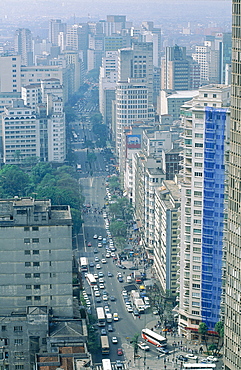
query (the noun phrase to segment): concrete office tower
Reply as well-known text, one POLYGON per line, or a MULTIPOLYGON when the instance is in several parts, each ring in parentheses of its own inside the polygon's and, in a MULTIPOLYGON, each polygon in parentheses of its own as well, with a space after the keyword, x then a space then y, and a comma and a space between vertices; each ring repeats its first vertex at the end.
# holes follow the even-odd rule
POLYGON ((179 225, 178 220, 181 194, 179 186, 173 180, 164 180, 162 186, 155 189, 154 202, 154 217, 155 221, 154 226, 155 241, 154 246, 154 269, 156 273, 156 276, 160 283, 163 292, 169 291, 172 296, 176 296, 177 284, 177 275, 179 257, 178 256, 178 245, 179 225))
POLYGON ((118 80, 116 92, 116 120, 114 129, 116 144, 116 153, 119 158, 124 156, 120 154, 121 150, 121 141, 122 131, 125 126, 129 126, 138 121, 142 121, 145 125, 148 121, 151 125, 154 121, 153 102, 153 48, 152 43, 142 43, 134 42, 131 48, 121 49, 118 52, 118 80))
POLYGON ((20 54, 15 56, 0 56, 0 92, 3 93, 9 92, 12 93, 20 92, 21 90, 21 58, 20 54))
POLYGON ((200 80, 198 72, 198 67, 195 67, 195 63, 192 58, 188 57, 186 54, 186 47, 179 47, 177 44, 173 47, 166 47, 165 56, 162 61, 161 80, 161 88, 164 90, 186 90, 195 89, 199 87, 200 80))
POLYGON ((226 220, 225 213, 225 187, 227 167, 227 155, 229 136, 229 112, 230 98, 230 87, 225 85, 208 85, 199 89, 199 96, 188 102, 182 107, 183 113, 183 164, 181 186, 180 259, 180 285, 179 308, 179 332, 189 339, 197 339, 197 333, 200 322, 205 322, 210 330, 214 330, 215 324, 220 320, 221 306, 224 235, 225 230, 224 225, 226 220))
POLYGON ((66 23, 61 23, 63 22, 59 19, 51 19, 49 22, 49 40, 54 46, 58 46, 58 36, 60 32, 66 33, 67 27, 66 23))
POLYGON ((21 65, 24 66, 29 66, 33 65, 33 51, 32 38, 32 34, 30 30, 25 28, 21 28, 15 31, 15 50, 16 54, 21 55, 21 65))
POLYGON ((16 199, 4 200, 0 200, 0 249, 1 253, 0 268, 0 314, 4 315, 14 312, 23 312, 29 306, 46 306, 51 309, 55 316, 73 317, 72 280, 72 220, 69 206, 52 206, 50 200, 37 200, 30 198, 20 198, 16 197, 16 199))
POLYGON ((4 112, 2 115, 2 129, 3 151, 3 160, 5 164, 15 164, 20 163, 29 157, 39 157, 40 153, 40 150, 38 134, 39 130, 38 123, 36 119, 36 115, 34 111, 29 107, 24 105, 23 99, 16 99, 12 101, 12 105, 5 107, 4 112))
POLYGON ((240 170, 241 160, 240 114, 241 97, 240 94, 241 85, 240 76, 241 61, 240 57, 241 49, 241 42, 240 27, 241 17, 240 0, 233 0, 232 14, 233 18, 233 22, 232 27, 233 31, 232 36, 232 80, 231 113, 230 145, 229 164, 229 191, 228 214, 228 237, 226 257, 226 262, 227 266, 226 273, 225 319, 224 326, 224 366, 226 370, 236 370, 241 368, 241 354, 240 350, 241 336, 241 310, 240 305, 241 287, 240 283, 241 269, 241 211, 240 207, 241 191, 241 174, 240 170))
POLYGON ((115 91, 117 79, 118 63, 118 51, 108 51, 102 59, 102 66, 100 67, 99 84, 99 102, 100 112, 103 117, 103 123, 107 125, 111 134, 112 112, 112 102, 115 98, 115 91))

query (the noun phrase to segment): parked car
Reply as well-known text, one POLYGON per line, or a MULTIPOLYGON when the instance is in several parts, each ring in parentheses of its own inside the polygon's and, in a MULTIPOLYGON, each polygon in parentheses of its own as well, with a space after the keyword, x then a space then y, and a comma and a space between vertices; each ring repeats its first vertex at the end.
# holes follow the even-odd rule
POLYGON ((111 324, 109 324, 107 328, 109 332, 113 332, 113 328, 111 324))
POLYGON ((118 342, 118 341, 117 337, 112 337, 112 342, 113 344, 117 344, 118 342))
POLYGON ((120 348, 118 348, 117 351, 117 355, 121 356, 122 354, 123 356, 123 350, 120 348))
POLYGON ((209 362, 217 362, 218 360, 218 358, 213 356, 208 356, 207 359, 209 362))

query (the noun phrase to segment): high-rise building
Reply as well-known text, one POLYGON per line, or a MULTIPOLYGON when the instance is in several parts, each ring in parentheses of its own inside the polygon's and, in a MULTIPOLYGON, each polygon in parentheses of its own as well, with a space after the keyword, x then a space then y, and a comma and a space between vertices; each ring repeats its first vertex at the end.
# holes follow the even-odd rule
POLYGON ((15 33, 15 53, 21 55, 21 65, 24 66, 29 66, 33 65, 33 51, 32 38, 32 34, 30 30, 25 28, 19 28, 15 33))
POLYGON ((225 226, 225 188, 227 168, 227 159, 226 154, 228 149, 229 127, 230 87, 225 85, 208 85, 199 89, 199 96, 188 102, 182 107, 183 139, 183 164, 181 186, 181 202, 180 263, 179 327, 179 332, 190 339, 197 339, 197 333, 200 322, 205 322, 210 330, 214 330, 215 325, 221 318, 222 276, 223 260, 223 249, 225 226))
POLYGON ((16 199, 4 200, 0 200, 0 248, 1 252, 0 271, 0 297, 1 301, 0 314, 11 314, 11 312, 22 312, 29 306, 46 306, 53 311, 54 315, 58 316, 73 317, 72 280, 72 220, 69 206, 52 206, 50 200, 37 200, 30 198, 20 198, 16 197, 16 199))
POLYGON ((21 90, 21 58, 20 54, 15 56, 1 56, 0 59, 0 92, 4 93, 8 92, 13 93, 20 92, 21 90))
POLYGON ((63 22, 59 19, 51 19, 49 22, 49 40, 53 45, 57 46, 58 44, 58 36, 60 32, 62 32, 66 33, 67 26, 66 23, 61 23, 63 22))
POLYGON ((232 78, 231 101, 231 116, 229 166, 229 192, 228 215, 228 236, 226 258, 226 285, 225 308, 224 352, 224 368, 227 370, 236 370, 241 368, 241 350, 240 346, 241 342, 241 270, 241 209, 240 205, 241 193, 241 117, 240 110, 241 98, 240 94, 241 84, 240 76, 241 62, 240 56, 241 50, 241 36, 240 32, 241 12, 241 4, 240 0, 233 0, 232 14, 233 18, 232 31, 232 78))
POLYGON ((176 45, 173 47, 166 47, 165 56, 162 60, 161 83, 161 88, 165 90, 186 90, 195 89, 200 86, 200 82, 199 69, 196 62, 191 58, 186 55, 186 47, 181 47, 176 45))

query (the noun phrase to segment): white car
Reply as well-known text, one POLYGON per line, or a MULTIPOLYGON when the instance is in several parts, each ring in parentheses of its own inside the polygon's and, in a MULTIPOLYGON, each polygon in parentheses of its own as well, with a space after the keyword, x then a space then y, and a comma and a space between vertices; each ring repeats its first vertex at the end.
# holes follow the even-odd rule
POLYGON ((95 297, 99 297, 100 296, 100 292, 99 291, 95 291, 94 293, 95 297))
POLYGON ((110 258, 111 256, 111 254, 110 253, 106 253, 106 258, 110 258))
POLYGON ((98 235, 96 233, 93 237, 93 239, 97 239, 98 237, 98 235))
POLYGON ((104 238, 101 236, 102 235, 98 236, 98 240, 100 241, 104 238))
POLYGON ((117 337, 112 337, 112 342, 113 344, 117 344, 118 342, 118 341, 117 337))
POLYGON ((213 356, 208 356, 207 359, 208 361, 213 362, 217 362, 218 360, 219 359, 213 356))
POLYGON ((139 342, 141 343, 138 343, 138 347, 145 351, 149 351, 150 349, 150 347, 144 343, 143 342, 139 342))
POLYGON ((105 289, 105 288, 104 284, 99 284, 99 288, 101 289, 105 289))
POLYGON ((95 262, 99 262, 99 258, 97 257, 95 257, 95 262))
POLYGON ((93 287, 94 291, 98 291, 98 287, 96 286, 93 287))
POLYGON ((101 269, 101 265, 99 264, 97 264, 96 267, 96 269, 101 269))
POLYGON ((106 264, 107 261, 105 259, 101 259, 101 262, 104 264, 106 264))
POLYGON ((197 358, 197 356, 191 353, 187 353, 189 354, 185 354, 185 356, 186 358, 196 360, 197 358))
POLYGON ((130 306, 128 306, 127 309, 128 312, 131 313, 133 312, 133 308, 130 306))
POLYGON ((95 279, 98 279, 99 278, 98 274, 95 273, 94 276, 95 279))
POLYGON ((107 295, 103 295, 102 299, 104 300, 102 301, 108 301, 108 296, 107 295))
POLYGON ((99 278, 99 283, 103 283, 102 284, 104 283, 104 279, 103 278, 99 278))

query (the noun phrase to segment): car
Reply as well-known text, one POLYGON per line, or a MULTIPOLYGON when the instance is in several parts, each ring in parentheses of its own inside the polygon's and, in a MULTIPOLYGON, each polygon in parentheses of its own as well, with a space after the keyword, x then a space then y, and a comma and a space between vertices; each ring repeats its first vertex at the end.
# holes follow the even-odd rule
POLYGON ((100 297, 100 292, 99 291, 95 291, 94 293, 95 297, 100 297))
POLYGON ((135 316, 139 316, 140 315, 138 311, 137 310, 133 310, 133 315, 135 316))
POLYGON ((117 350, 117 354, 118 356, 122 356, 123 355, 123 351, 122 348, 118 348, 117 350))
POLYGON ((107 295, 103 295, 102 297, 103 301, 108 301, 108 296, 107 295))
POLYGON ((162 347, 157 347, 157 351, 161 353, 166 355, 170 353, 169 352, 166 348, 162 347))
POLYGON ((158 310, 153 310, 152 314, 153 312, 153 315, 158 315, 158 310))
POLYGON ((96 300, 97 303, 101 303, 101 298, 99 297, 97 297, 96 300))
POLYGON ((107 295, 108 297, 108 293, 105 289, 102 293, 103 295, 107 295))
POLYGON ((94 276, 95 279, 98 279, 99 275, 98 277, 98 274, 95 273, 94 276))
POLYGON ((107 261, 103 258, 102 260, 101 258, 101 262, 104 264, 106 264, 107 261))
POLYGON ((94 254, 97 254, 98 252, 98 250, 96 248, 93 250, 94 254))
POLYGON ((102 248, 103 244, 102 246, 102 243, 98 243, 97 247, 100 248, 102 248))
POLYGON ((110 296, 110 301, 115 301, 117 299, 113 296, 110 296))
POLYGON ((116 368, 119 369, 123 369, 123 365, 121 361, 120 360, 116 360, 116 368))
POLYGON ((106 253, 106 258, 110 258, 111 257, 110 253, 106 253))
POLYGON ((125 303, 126 306, 131 306, 131 302, 128 300, 126 300, 125 303))
POLYGON ((97 257, 95 257, 95 262, 99 262, 99 258, 97 257))
POLYGON ((97 239, 98 237, 98 235, 96 234, 94 234, 93 239, 97 239))
POLYGON ((102 328, 104 329, 101 329, 101 335, 107 335, 106 329, 102 328))
POLYGON ((94 262, 90 262, 89 265, 90 267, 94 267, 95 266, 94 262))
POLYGON ((113 336, 115 337, 112 337, 112 342, 113 344, 117 344, 118 342, 118 341, 117 337, 113 336))
POLYGON ((98 240, 100 241, 104 238, 101 236, 102 235, 98 236, 98 240))
POLYGON ((113 274, 110 272, 108 272, 108 277, 113 277, 113 274))
POLYGON ((130 306, 128 306, 127 309, 128 312, 131 313, 133 312, 133 308, 130 306))
POLYGON ((115 257, 115 253, 113 252, 111 252, 111 256, 114 257, 115 257))
POLYGON ((96 266, 96 269, 100 269, 101 267, 100 263, 99 265, 98 263, 96 266))
POLYGON ((94 291, 98 291, 98 287, 96 286, 94 286, 93 289, 94 291))
POLYGON ((88 242, 87 246, 90 247, 92 246, 91 242, 88 242))
POLYGON ((143 342, 139 342, 141 343, 138 343, 138 347, 143 350, 145 351, 149 351, 150 349, 150 347, 143 342))
POLYGON ((109 324, 107 328, 108 330, 108 332, 113 332, 113 328, 111 324, 109 324))
POLYGON ((185 355, 186 358, 196 360, 197 358, 197 356, 191 353, 189 353, 185 355))
POLYGON ((103 278, 99 278, 99 283, 103 284, 104 283, 104 279, 103 278))
POLYGON ((138 270, 138 267, 134 266, 132 266, 128 269, 131 270, 138 270))
POLYGON ((99 272, 98 275, 98 277, 104 277, 104 276, 103 272, 99 272))
POLYGON ((102 241, 104 245, 105 244, 107 243, 107 239, 105 238, 104 237, 102 241))
POLYGON ((118 280, 121 284, 123 281, 124 281, 122 277, 119 277, 118 280))
POLYGON ((118 321, 119 319, 118 313, 113 313, 113 319, 114 321, 118 321))
POLYGON ((104 309, 105 313, 110 313, 110 309, 108 305, 107 305, 103 307, 105 308, 104 309))
MULTIPOLYGON (((127 295, 127 292, 124 288, 122 291, 122 295, 127 295)), ((119 272, 118 274, 120 274, 119 272)))
POLYGON ((86 272, 84 273, 85 279, 87 277, 88 273, 86 272))
POLYGON ((213 362, 217 362, 218 360, 218 358, 213 356, 208 356, 207 359, 208 361, 213 362))
POLYGON ((102 289, 106 288, 105 287, 104 284, 99 284, 99 288, 102 289))
POLYGON ((177 356, 177 359, 184 362, 188 361, 187 357, 185 357, 185 356, 181 354, 177 356))

